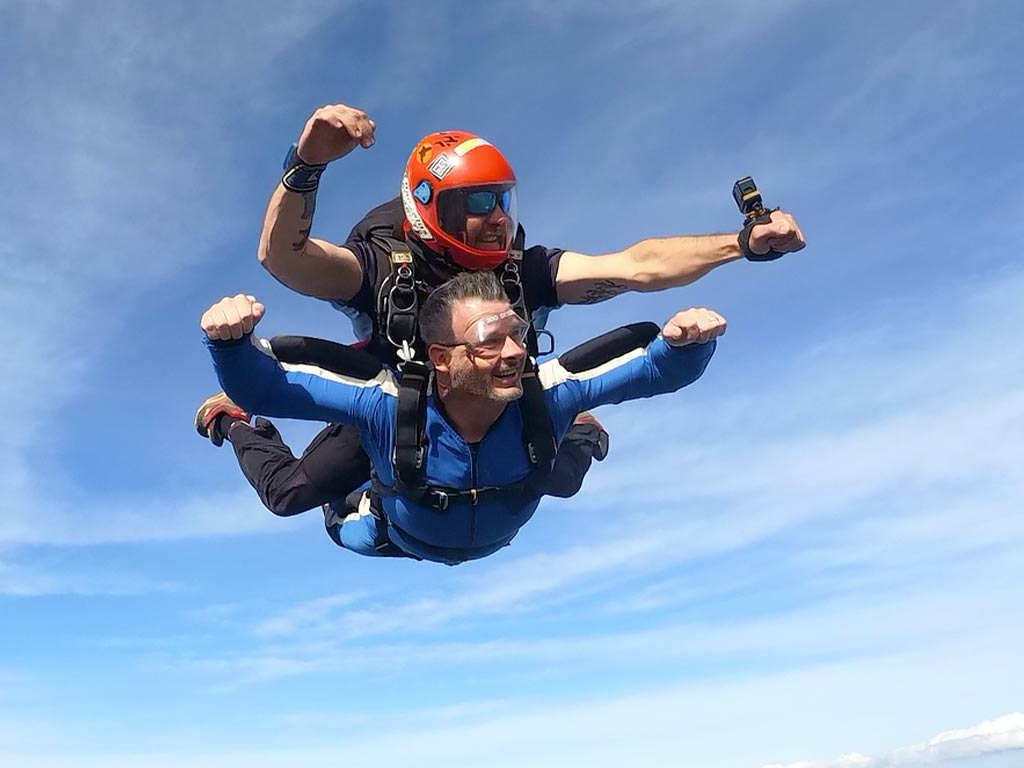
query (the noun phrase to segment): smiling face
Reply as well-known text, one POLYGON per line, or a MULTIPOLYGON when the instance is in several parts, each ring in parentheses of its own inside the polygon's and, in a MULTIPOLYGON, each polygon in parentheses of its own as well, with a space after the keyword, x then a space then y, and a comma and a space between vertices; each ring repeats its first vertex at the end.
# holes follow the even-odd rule
POLYGON ((506 250, 512 236, 511 227, 511 219, 498 205, 489 214, 467 214, 465 224, 466 245, 481 250, 501 251, 506 250))
POLYGON ((451 346, 444 345, 448 351, 447 367, 451 390, 478 396, 488 400, 506 402, 518 399, 522 394, 522 375, 526 361, 526 352, 523 343, 523 321, 514 314, 507 302, 472 299, 455 302, 452 315, 453 342, 451 346))

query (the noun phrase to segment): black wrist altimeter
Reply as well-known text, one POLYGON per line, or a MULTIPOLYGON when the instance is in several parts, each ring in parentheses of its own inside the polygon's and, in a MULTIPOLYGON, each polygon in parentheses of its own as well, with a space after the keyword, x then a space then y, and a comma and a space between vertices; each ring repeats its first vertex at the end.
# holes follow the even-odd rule
POLYGON ((321 174, 327 166, 326 164, 311 165, 304 162, 297 153, 297 143, 293 143, 289 149, 283 165, 285 171, 281 182, 288 190, 300 193, 314 192, 318 186, 321 174))

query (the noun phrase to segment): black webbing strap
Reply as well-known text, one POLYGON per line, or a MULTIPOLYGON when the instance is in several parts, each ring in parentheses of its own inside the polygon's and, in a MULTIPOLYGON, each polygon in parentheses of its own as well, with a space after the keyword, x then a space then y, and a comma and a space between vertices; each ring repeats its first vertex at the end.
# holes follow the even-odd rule
POLYGON ((411 489, 401 489, 385 486, 374 473, 371 478, 373 492, 382 498, 394 496, 401 496, 410 501, 430 507, 438 511, 446 511, 452 502, 460 500, 469 500, 474 506, 484 501, 513 494, 524 494, 531 485, 527 480, 500 486, 490 486, 465 490, 438 486, 421 486, 411 489))
POLYGON ((393 462, 396 478, 396 485, 404 490, 420 487, 426 447, 425 442, 426 401, 429 393, 431 370, 425 362, 410 360, 400 364, 399 389, 396 408, 395 439, 393 462))
POLYGON ((391 551, 396 548, 389 538, 388 533, 389 522, 385 513, 380 504, 380 499, 379 495, 374 499, 375 492, 371 491, 370 503, 371 505, 371 513, 374 519, 375 528, 374 537, 374 548, 376 552, 386 553, 391 551))
POLYGON ((743 228, 738 236, 738 243, 742 253, 747 260, 758 262, 769 261, 780 258, 785 253, 771 249, 763 254, 754 254, 750 248, 750 236, 754 226, 771 223, 771 214, 780 209, 778 208, 773 209, 764 209, 758 215, 747 217, 743 228))
POLYGON ((530 324, 527 340, 528 361, 522 377, 523 394, 520 400, 524 441, 528 456, 534 468, 527 480, 528 485, 542 484, 551 471, 557 449, 556 442, 542 386, 537 376, 536 358, 538 351, 537 335, 532 323, 532 316, 526 303, 521 277, 522 250, 514 247, 502 265, 498 276, 513 309, 530 324))
POLYGON ((384 297, 383 336, 398 350, 407 348, 411 350, 416 339, 418 327, 418 298, 416 286, 413 255, 406 242, 382 235, 375 235, 374 239, 385 242, 389 257, 391 274, 387 293, 384 297))
POLYGON ((536 361, 531 356, 522 376, 523 395, 520 399, 520 407, 523 423, 523 433, 528 456, 535 469, 529 479, 530 483, 542 481, 551 470, 557 449, 557 445, 542 385, 538 377, 536 361))

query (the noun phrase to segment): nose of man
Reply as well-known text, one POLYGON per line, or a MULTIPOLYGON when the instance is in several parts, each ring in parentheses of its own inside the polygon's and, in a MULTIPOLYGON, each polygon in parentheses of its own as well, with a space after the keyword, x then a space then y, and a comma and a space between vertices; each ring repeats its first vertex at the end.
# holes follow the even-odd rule
POLYGON ((487 214, 486 219, 487 223, 501 224, 507 221, 508 219, 507 213, 503 210, 500 204, 496 204, 492 210, 487 214))

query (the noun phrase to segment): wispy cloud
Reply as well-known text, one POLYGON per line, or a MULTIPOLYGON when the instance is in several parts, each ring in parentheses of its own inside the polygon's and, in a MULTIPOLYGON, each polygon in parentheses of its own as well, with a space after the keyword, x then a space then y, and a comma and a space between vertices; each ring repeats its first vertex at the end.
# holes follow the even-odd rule
MULTIPOLYGON (((170 9, 115 3, 99 14, 77 6, 16 6, 6 9, 8 31, 17 32, 8 47, 33 64, 0 78, 0 93, 10 107, 4 141, 23 150, 0 158, 0 170, 23 181, 0 216, 6 236, 0 254, 5 280, 0 297, 8 324, 4 366, 19 373, 0 380, 0 399, 19 427, 0 433, 0 493, 5 501, 0 541, 74 543, 216 534, 218 514, 211 514, 221 496, 200 513, 201 499, 184 500, 180 517, 171 498, 161 505, 129 496, 100 502, 72 483, 54 455, 60 439, 72 439, 73 424, 60 416, 81 396, 95 366, 136 329, 129 317, 161 282, 195 269, 238 232, 240 223, 225 212, 220 193, 241 183, 239 168, 224 160, 250 112, 239 107, 235 126, 217 122, 210 107, 229 94, 238 101, 265 88, 278 56, 297 44, 342 5, 313 2, 281 13, 268 7, 254 16, 245 3, 193 9, 186 20, 170 9), (216 167, 217 184, 207 186, 199 181, 209 167, 216 167), (60 56, 40 56, 59 40, 60 56), (38 507, 48 508, 46 524, 40 524, 38 507), (190 130, 182 130, 182 114, 189 115, 190 130), (25 171, 26 158, 32 158, 32 174, 25 171)), ((256 516, 234 518, 241 529, 260 529, 256 516)), ((111 405, 111 420, 128 417, 111 405)))

